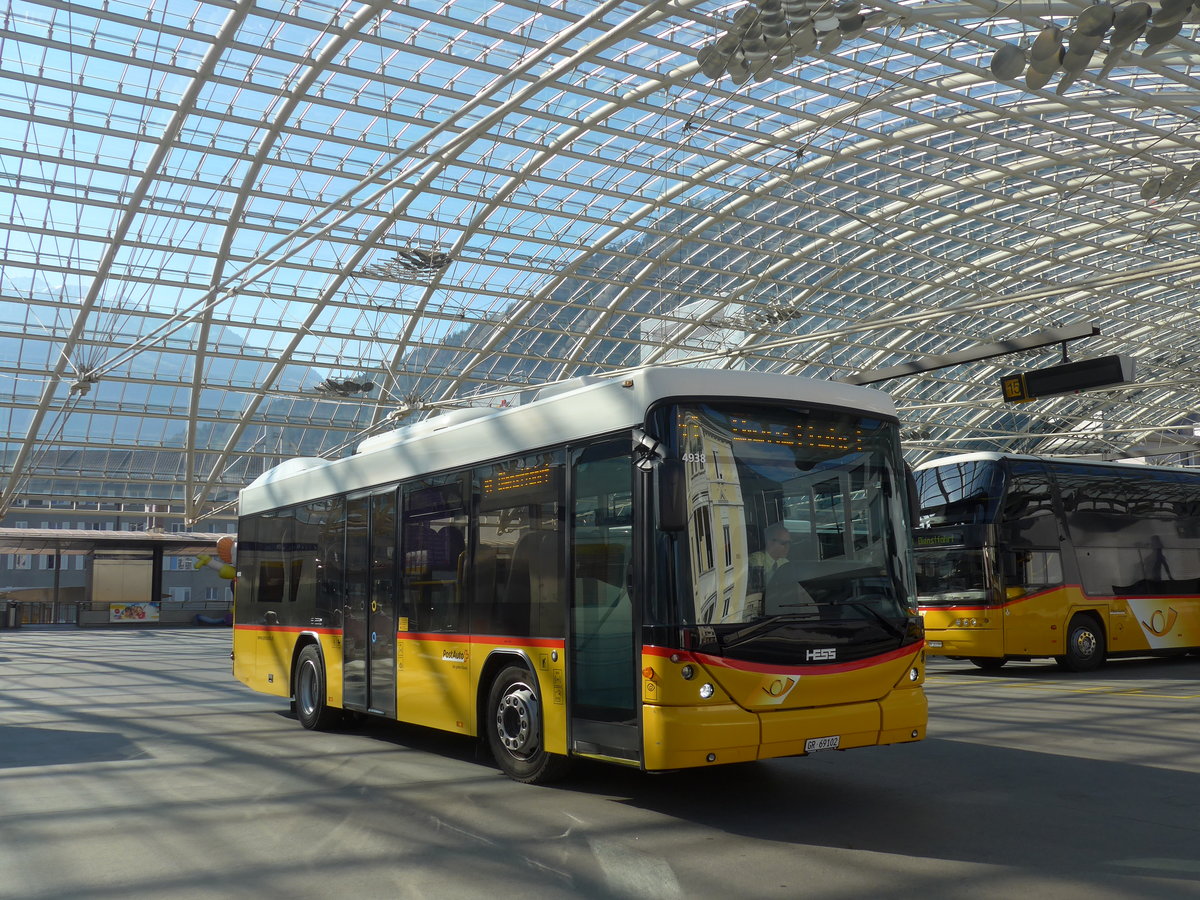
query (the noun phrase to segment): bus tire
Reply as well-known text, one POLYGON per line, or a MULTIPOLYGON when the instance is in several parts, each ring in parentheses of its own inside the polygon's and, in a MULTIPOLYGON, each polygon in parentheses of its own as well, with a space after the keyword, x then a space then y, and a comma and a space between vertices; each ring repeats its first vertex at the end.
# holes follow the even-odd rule
POLYGON ((499 768, 512 779, 524 783, 546 783, 565 775, 568 762, 567 757, 550 753, 544 748, 544 725, 536 678, 522 666, 509 666, 502 670, 492 683, 487 702, 485 727, 488 745, 499 768))
POLYGON ((985 671, 999 671, 1007 662, 1007 657, 970 657, 969 661, 978 668, 985 671))
POLYGON ((294 682, 295 711, 297 718, 303 727, 310 730, 325 730, 334 726, 340 720, 340 711, 329 707, 326 702, 326 682, 324 666, 319 647, 309 644, 302 649, 298 657, 294 682))
POLYGON ((1086 672, 1099 668, 1105 661, 1106 653, 1104 632, 1095 618, 1089 615, 1081 614, 1073 617, 1067 629, 1066 653, 1055 658, 1059 667, 1072 672, 1086 672))

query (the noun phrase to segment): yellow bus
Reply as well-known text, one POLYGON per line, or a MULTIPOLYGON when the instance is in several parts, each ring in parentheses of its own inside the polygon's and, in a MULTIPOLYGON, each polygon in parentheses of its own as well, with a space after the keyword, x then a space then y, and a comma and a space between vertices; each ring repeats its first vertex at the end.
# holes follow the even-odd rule
POLYGON ((233 670, 253 690, 292 699, 299 723, 312 730, 335 726, 347 713, 368 714, 476 737, 488 744, 501 770, 521 782, 546 781, 562 773, 571 756, 660 771, 920 740, 926 731, 922 630, 915 602, 909 489, 891 400, 874 390, 760 373, 653 367, 615 378, 588 378, 542 389, 528 403, 504 409, 457 409, 366 440, 346 459, 289 459, 240 492, 233 670))
POLYGON ((1200 472, 1186 469, 993 453, 971 453, 931 461, 915 467, 919 508, 915 540, 919 599, 931 655, 966 659, 983 669, 998 669, 1008 661, 1053 657, 1063 669, 1080 672, 1099 668, 1108 656, 1174 654, 1200 648, 1200 472))

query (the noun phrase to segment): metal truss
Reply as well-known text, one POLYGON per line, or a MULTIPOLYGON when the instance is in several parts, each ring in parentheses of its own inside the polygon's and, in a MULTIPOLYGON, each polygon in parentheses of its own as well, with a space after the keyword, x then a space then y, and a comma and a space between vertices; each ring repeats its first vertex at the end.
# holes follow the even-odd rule
POLYGON ((1184 461, 1194 445, 1200 383, 1198 194, 1187 173, 1200 163, 1200 47, 1194 22, 1149 54, 1135 42, 1101 78, 1100 58, 1059 90, 997 79, 988 62, 1005 45, 1028 47, 1050 25, 1070 31, 1086 3, 883 2, 861 5, 870 26, 739 83, 700 72, 700 51, 764 4, 702 0, 444 0, 440 3, 186 0, 92 3, 7 1, 0 30, 0 516, 14 503, 100 495, 164 505, 188 528, 228 509, 240 486, 288 455, 344 455, 364 436, 447 407, 517 403, 528 386, 652 364, 739 367, 836 380, 1054 328, 1093 321, 1101 333, 1070 346, 1072 359, 1123 353, 1136 359, 1136 383, 1015 405, 1003 402, 1000 376, 1061 361, 1054 346, 880 381, 901 409, 910 461, 968 448, 1184 461))

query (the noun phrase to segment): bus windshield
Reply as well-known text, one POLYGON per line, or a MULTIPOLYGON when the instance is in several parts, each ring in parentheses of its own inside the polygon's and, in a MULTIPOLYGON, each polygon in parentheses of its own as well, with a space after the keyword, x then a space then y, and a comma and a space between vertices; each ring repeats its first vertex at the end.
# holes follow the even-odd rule
POLYGON ((895 423, 883 419, 821 409, 785 408, 738 404, 677 406, 676 417, 680 457, 686 465, 690 518, 687 531, 690 571, 683 609, 684 622, 701 625, 743 625, 771 619, 815 623, 856 619, 897 638, 902 630, 889 620, 908 616, 914 598, 903 470, 895 423))
POLYGON ((917 528, 925 528, 949 525, 983 524, 994 521, 1004 482, 1002 465, 996 460, 969 460, 925 469, 918 469, 914 474, 917 483, 920 511, 917 528))

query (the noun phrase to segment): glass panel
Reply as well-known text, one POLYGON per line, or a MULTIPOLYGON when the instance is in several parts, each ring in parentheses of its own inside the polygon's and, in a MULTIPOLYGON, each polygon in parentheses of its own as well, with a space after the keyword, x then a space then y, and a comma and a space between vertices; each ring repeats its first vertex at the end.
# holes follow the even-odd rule
POLYGON ((1053 468, 1060 489, 1066 527, 1077 554, 1081 579, 1086 593, 1098 595, 1197 593, 1200 589, 1200 562, 1194 518, 1196 491, 1188 474, 1137 467, 1061 464, 1053 468))
POLYGON ((345 500, 339 497, 325 502, 325 509, 321 517, 318 532, 317 563, 316 606, 315 614, 322 620, 321 624, 327 623, 335 627, 341 627, 343 619, 344 591, 343 583, 345 559, 345 500))
POLYGON ((922 528, 943 525, 984 524, 993 520, 1003 484, 1002 470, 997 460, 976 460, 942 464, 918 470, 913 474, 917 483, 920 511, 918 526, 922 528))
POLYGON ((1055 506, 1051 480, 1042 462, 1011 460, 1002 513, 1002 539, 1014 547, 1058 547, 1062 531, 1060 519, 1055 506))
POLYGON ((581 451, 574 464, 573 537, 574 582, 572 652, 572 696, 577 716, 619 721, 633 718, 636 698, 633 607, 630 594, 633 539, 632 476, 628 440, 610 442, 581 451))
POLYGON ((467 626, 466 607, 461 589, 466 545, 467 512, 464 504, 461 475, 420 480, 405 487, 406 510, 402 540, 404 559, 403 621, 399 622, 401 630, 424 632, 464 632, 467 626))
POLYGON ((923 606, 949 605, 986 602, 990 595, 983 549, 948 549, 944 550, 918 550, 915 554, 915 560, 918 595, 923 606))
POLYGON ((1017 550, 1004 552, 1001 556, 1005 585, 1016 592, 1017 597, 1023 592, 1040 590, 1049 587, 1061 585, 1063 581, 1062 554, 1057 550, 1017 550))
POLYGON ((370 576, 370 604, 368 620, 370 710, 392 717, 395 712, 395 674, 396 620, 395 608, 396 532, 396 490, 371 497, 370 576))
POLYGON ((767 616, 798 616, 817 620, 907 615, 913 596, 908 542, 896 539, 906 525, 904 476, 894 426, 878 419, 820 410, 715 405, 680 408, 678 412, 679 451, 687 467, 687 493, 693 510, 688 531, 691 590, 683 613, 685 620, 701 624, 743 624, 767 616))
POLYGON ((563 453, 557 451, 513 459, 502 463, 481 467, 475 471, 473 487, 477 499, 478 521, 472 630, 505 635, 563 636, 563 607, 566 595, 562 575, 563 542, 562 527, 563 453))
POLYGON ((370 572, 368 536, 369 514, 369 497, 356 497, 347 501, 346 508, 345 598, 343 638, 343 694, 345 706, 364 710, 367 705, 367 680, 368 630, 367 611, 370 572))
POLYGON ((242 523, 242 537, 239 544, 240 568, 245 573, 242 597, 253 597, 257 603, 274 607, 274 614, 265 620, 270 624, 281 624, 285 601, 295 600, 295 592, 299 587, 298 578, 290 578, 288 548, 292 542, 294 531, 294 517, 290 509, 249 518, 242 523))
MULTIPOLYGON (((324 575, 321 568, 324 534, 333 501, 321 499, 297 508, 294 523, 294 539, 289 552, 291 572, 296 576, 297 624, 308 626, 326 626, 335 621, 321 586, 324 575)), ((340 515, 340 500, 338 506, 340 515)))

